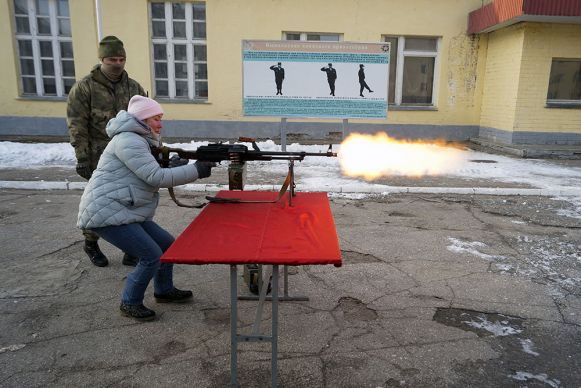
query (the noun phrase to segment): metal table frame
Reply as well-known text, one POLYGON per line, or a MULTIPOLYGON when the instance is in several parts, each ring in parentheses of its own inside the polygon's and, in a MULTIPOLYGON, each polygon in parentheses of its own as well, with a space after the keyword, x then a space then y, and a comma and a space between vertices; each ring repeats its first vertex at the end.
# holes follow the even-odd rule
MULTIPOLYGON (((271 342, 271 388, 277 387, 277 362, 278 340, 278 306, 279 298, 278 294, 279 272, 279 265, 272 265, 272 295, 271 299, 272 303, 271 332, 270 336, 259 333, 262 314, 262 310, 266 296, 267 287, 261 285, 259 299, 254 324, 251 334, 238 334, 238 328, 237 321, 238 313, 237 309, 238 291, 238 273, 236 264, 230 265, 230 294, 231 300, 230 323, 231 345, 231 387, 237 387, 237 372, 238 368, 237 353, 239 341, 246 342, 271 342)), ((263 281, 261 276, 260 282, 263 281)))

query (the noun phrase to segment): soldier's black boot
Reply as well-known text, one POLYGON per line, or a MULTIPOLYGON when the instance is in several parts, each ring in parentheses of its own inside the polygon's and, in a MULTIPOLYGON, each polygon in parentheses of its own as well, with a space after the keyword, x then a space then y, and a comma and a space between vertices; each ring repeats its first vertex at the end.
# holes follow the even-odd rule
POLYGON ((123 258, 122 260, 122 264, 127 266, 131 266, 133 267, 137 266, 139 259, 138 257, 132 256, 126 253, 125 253, 123 258))
POLYGON ((98 245, 97 241, 93 241, 85 240, 84 250, 87 254, 94 265, 100 267, 104 267, 108 265, 108 261, 107 257, 103 254, 98 245))

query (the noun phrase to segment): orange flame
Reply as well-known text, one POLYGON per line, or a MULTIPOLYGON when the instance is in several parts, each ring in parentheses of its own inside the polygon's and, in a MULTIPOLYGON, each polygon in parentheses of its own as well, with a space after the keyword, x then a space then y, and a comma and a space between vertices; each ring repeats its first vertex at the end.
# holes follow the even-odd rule
POLYGON ((435 141, 429 142, 423 141, 397 140, 384 133, 379 133, 375 135, 367 135, 354 133, 350 135, 342 142, 338 156, 341 168, 344 175, 356 177, 362 177, 367 180, 371 180, 390 175, 402 175, 419 177, 425 175, 438 175, 457 168, 463 161, 462 150, 455 146, 451 146, 444 141, 435 141))

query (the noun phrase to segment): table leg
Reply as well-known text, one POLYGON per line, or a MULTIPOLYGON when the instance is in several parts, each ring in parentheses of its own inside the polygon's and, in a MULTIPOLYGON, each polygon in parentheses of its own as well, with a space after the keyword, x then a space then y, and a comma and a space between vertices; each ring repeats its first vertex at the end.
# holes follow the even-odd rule
POLYGON ((272 304, 272 326, 271 333, 272 339, 271 346, 272 344, 271 367, 271 382, 272 388, 277 388, 277 367, 278 329, 278 292, 279 270, 279 265, 273 265, 272 304))
POLYGON ((258 283, 260 292, 259 293, 259 301, 257 307, 254 324, 253 326, 252 333, 254 335, 259 335, 260 325, 262 319, 262 315, 264 303, 266 299, 266 295, 270 278, 273 270, 268 268, 265 272, 266 276, 266 285, 263 278, 263 272, 261 269, 259 272, 259 276, 258 283))
POLYGON ((237 387, 237 345, 238 341, 237 330, 237 265, 231 265, 230 268, 231 308, 230 318, 231 334, 231 387, 237 387))

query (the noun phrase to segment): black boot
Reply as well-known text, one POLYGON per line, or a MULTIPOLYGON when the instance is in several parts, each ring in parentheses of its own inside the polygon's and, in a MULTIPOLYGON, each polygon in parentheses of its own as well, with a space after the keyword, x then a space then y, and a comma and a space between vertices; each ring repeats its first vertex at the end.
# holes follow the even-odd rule
POLYGON ((184 303, 191 300, 193 295, 192 291, 186 290, 180 290, 174 287, 171 291, 165 294, 158 294, 154 293, 154 296, 157 303, 184 303))
POLYGON ((137 266, 139 259, 138 257, 132 256, 126 253, 125 253, 123 258, 122 260, 122 264, 128 266, 134 267, 137 266))
POLYGON ((139 321, 149 321, 155 319, 155 311, 149 309, 142 304, 138 305, 129 305, 121 302, 120 308, 121 314, 124 316, 133 318, 139 321))
POLYGON ((87 254, 94 265, 100 267, 104 267, 108 265, 108 261, 107 257, 103 254, 98 245, 97 241, 93 241, 85 240, 84 250, 87 254))

